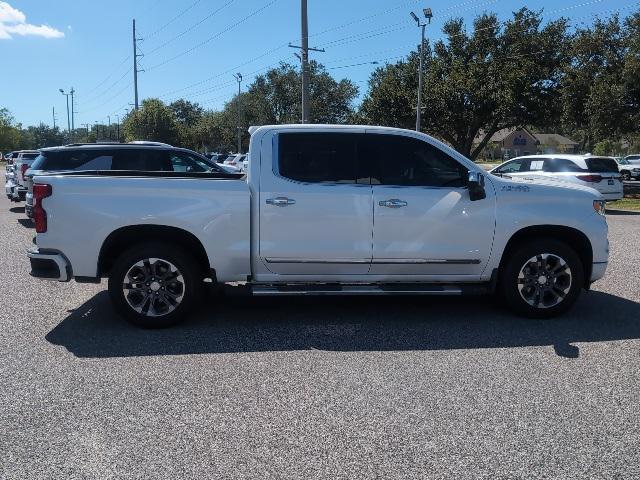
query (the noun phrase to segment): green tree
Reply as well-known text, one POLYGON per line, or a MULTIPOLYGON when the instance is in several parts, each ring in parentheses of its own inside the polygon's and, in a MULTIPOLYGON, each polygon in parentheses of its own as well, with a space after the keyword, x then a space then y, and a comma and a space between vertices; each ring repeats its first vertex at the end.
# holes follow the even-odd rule
MULTIPOLYGON (((279 66, 258 77, 248 88, 248 97, 243 104, 248 118, 253 118, 259 124, 269 124, 298 123, 301 118, 301 73, 297 68, 287 63, 281 63, 279 66)), ((353 110, 352 104, 358 93, 358 89, 350 80, 344 79, 337 81, 332 77, 321 64, 311 60, 309 65, 311 112, 311 123, 344 123, 353 110)), ((236 108, 235 99, 228 103, 226 108, 236 108)))
POLYGON ((570 61, 565 64, 561 89, 562 121, 565 129, 581 140, 582 149, 591 151, 597 143, 635 129, 631 122, 633 110, 638 110, 629 101, 629 87, 634 88, 634 73, 631 69, 627 70, 628 81, 625 86, 625 59, 628 58, 627 45, 632 39, 628 37, 617 15, 605 20, 597 19, 592 26, 579 28, 571 38, 570 61))
MULTIPOLYGON (((551 21, 542 26, 542 18, 540 13, 523 8, 513 14, 513 18, 501 23, 495 14, 482 14, 475 19, 472 32, 468 34, 461 19, 449 20, 443 27, 445 40, 437 42, 432 49, 428 45, 423 96, 423 130, 444 140, 466 156, 476 158, 494 133, 501 129, 526 125, 547 126, 559 121, 558 86, 561 79, 560 65, 566 60, 567 24, 565 20, 551 21)), ((417 90, 418 55, 413 51, 406 60, 377 69, 369 80, 370 89, 361 109, 363 116, 372 123, 410 128, 414 125, 417 90)))
POLYGON ((199 104, 183 99, 178 99, 167 106, 174 114, 179 127, 180 135, 180 144, 185 147, 194 148, 198 148, 198 142, 195 136, 195 128, 202 117, 204 110, 199 104))
POLYGON ((27 149, 42 148, 62 145, 66 143, 66 135, 60 131, 59 127, 52 128, 45 124, 41 123, 37 126, 30 126, 26 129, 22 131, 22 146, 27 149))
POLYGON ((4 108, 0 108, 0 152, 7 152, 20 148, 21 140, 21 135, 20 126, 16 124, 14 119, 8 109, 4 108))
POLYGON ((174 145, 180 145, 180 130, 174 112, 158 99, 149 98, 143 101, 140 109, 136 111, 132 111, 123 121, 123 129, 125 141, 142 140, 165 142, 174 145))

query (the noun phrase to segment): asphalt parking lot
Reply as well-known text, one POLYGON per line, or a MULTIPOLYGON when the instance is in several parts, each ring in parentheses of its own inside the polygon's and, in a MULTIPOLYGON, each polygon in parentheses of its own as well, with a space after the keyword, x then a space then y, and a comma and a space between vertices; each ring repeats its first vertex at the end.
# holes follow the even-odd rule
POLYGON ((20 206, 1 199, 0 208, 0 479, 225 478, 453 478, 458 479, 557 478, 632 479, 640 476, 640 214, 609 214, 612 255, 608 273, 568 316, 550 322, 518 319, 484 298, 446 299, 403 298, 301 299, 249 299, 233 295, 211 297, 192 322, 166 331, 141 331, 126 324, 113 313, 103 285, 55 284, 31 279, 25 254, 34 233, 20 206))

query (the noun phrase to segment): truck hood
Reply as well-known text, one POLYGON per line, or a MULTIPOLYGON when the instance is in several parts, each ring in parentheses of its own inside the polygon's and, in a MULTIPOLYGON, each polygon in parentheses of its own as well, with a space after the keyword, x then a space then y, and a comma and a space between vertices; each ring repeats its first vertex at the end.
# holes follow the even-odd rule
POLYGON ((501 184, 526 185, 535 185, 583 192, 591 194, 597 198, 601 198, 601 194, 596 189, 564 181, 560 179, 545 177, 539 177, 525 178, 521 177, 497 176, 493 175, 499 179, 501 184))

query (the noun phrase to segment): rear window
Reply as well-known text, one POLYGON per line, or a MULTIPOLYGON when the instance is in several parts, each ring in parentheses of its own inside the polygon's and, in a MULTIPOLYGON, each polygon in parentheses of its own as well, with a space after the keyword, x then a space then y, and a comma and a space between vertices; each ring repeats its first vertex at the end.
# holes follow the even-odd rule
POLYGON ((108 170, 112 169, 113 152, 109 150, 105 150, 85 149, 86 150, 53 151, 46 151, 40 153, 31 167, 34 170, 54 171, 71 170, 108 170))
POLYGON ((39 153, 23 153, 21 158, 26 159, 34 159, 38 157, 39 155, 39 153))
POLYGON ((602 173, 607 172, 618 172, 618 166, 616 161, 612 158, 587 158, 586 163, 589 171, 594 172, 598 172, 602 173))

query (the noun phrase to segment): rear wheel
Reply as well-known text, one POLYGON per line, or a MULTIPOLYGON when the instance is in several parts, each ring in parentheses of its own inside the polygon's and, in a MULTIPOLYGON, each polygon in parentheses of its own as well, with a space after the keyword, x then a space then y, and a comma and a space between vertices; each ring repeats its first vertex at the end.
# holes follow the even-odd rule
POLYGON ((622 180, 625 181, 630 181, 631 179, 631 177, 630 172, 626 171, 622 171, 621 174, 622 180))
POLYGON ((566 312, 577 300, 584 285, 584 269, 578 254, 566 244, 557 240, 541 238, 524 243, 514 250, 507 261, 502 272, 500 285, 504 299, 509 307, 520 315, 535 318, 550 318, 566 312))
POLYGON ((109 277, 109 293, 116 310, 133 324, 145 328, 161 328, 174 325, 182 321, 190 312, 196 304, 200 296, 202 285, 202 279, 197 264, 193 258, 181 248, 159 243, 149 243, 135 246, 125 252, 116 260, 109 277))

